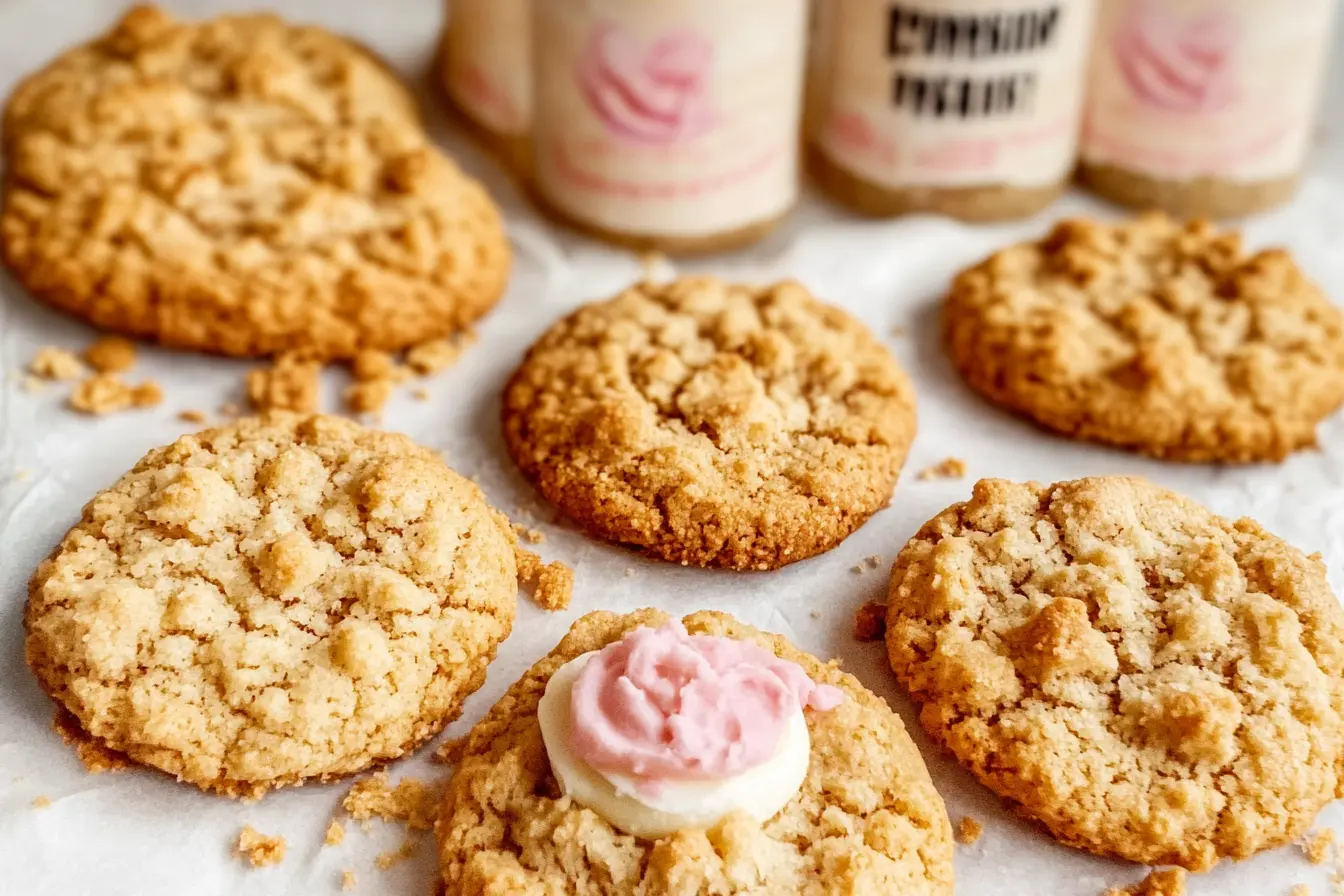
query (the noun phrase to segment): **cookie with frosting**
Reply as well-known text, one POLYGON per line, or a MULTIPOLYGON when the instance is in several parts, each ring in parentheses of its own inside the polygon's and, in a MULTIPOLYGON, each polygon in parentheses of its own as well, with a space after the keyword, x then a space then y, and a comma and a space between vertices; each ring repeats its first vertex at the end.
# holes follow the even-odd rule
POLYGON ((654 609, 623 616, 598 611, 579 620, 558 647, 529 670, 464 740, 437 825, 441 867, 448 893, 688 894, 906 894, 912 896, 949 896, 952 892, 952 834, 946 811, 900 718, 854 678, 788 644, 720 613, 700 612, 677 621, 654 609))

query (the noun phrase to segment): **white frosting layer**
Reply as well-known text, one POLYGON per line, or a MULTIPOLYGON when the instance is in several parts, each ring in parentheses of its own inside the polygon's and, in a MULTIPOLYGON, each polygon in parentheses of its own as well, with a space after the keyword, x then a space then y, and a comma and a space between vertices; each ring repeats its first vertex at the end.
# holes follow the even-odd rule
POLYGON ((654 795, 633 777, 597 770, 574 751, 571 741, 573 724, 570 695, 574 681, 592 654, 587 652, 555 671, 538 706, 538 718, 552 770, 564 793, 595 812, 621 831, 647 839, 656 839, 684 829, 708 829, 733 810, 742 810, 761 822, 768 820, 796 795, 805 779, 810 759, 810 738, 802 709, 795 711, 773 758, 734 777, 710 781, 665 781, 654 795))

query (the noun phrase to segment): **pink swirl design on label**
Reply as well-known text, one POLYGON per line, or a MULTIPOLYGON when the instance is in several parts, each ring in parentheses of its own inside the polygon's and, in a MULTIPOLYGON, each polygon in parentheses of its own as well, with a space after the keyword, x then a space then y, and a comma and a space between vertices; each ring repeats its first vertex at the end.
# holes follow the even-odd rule
POLYGON ((790 718, 803 706, 827 712, 845 699, 839 688, 814 683, 802 668, 755 644, 719 636, 689 635, 681 623, 672 621, 658 629, 640 628, 591 657, 576 679, 571 694, 573 748, 593 767, 636 777, 652 793, 665 781, 727 779, 774 757, 790 718))
POLYGON ((713 129, 716 118, 710 88, 715 53, 711 41, 689 30, 671 32, 646 47, 615 23, 605 22, 594 28, 579 59, 576 75, 579 87, 590 107, 612 135, 629 143, 668 145, 693 139, 713 129))
POLYGON ((1127 7, 1126 16, 1114 35, 1112 48, 1120 70, 1135 96, 1151 106, 1175 113, 1209 113, 1225 110, 1239 98, 1235 54, 1241 36, 1237 20, 1225 10, 1213 9, 1193 17, 1181 18, 1162 6, 1164 0, 1134 0, 1127 7))

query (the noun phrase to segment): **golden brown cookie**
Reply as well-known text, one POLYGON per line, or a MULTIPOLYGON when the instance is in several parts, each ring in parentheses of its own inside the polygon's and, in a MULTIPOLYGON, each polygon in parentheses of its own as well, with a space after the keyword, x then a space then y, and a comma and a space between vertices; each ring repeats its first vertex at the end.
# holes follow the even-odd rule
POLYGON ((664 285, 640 284, 610 300, 588 304, 557 323, 533 346, 504 392, 502 425, 514 461, 544 496, 595 536, 629 545, 675 563, 769 570, 833 548, 888 502, 915 431, 914 393, 906 376, 885 348, 858 321, 791 282, 760 288, 689 278, 664 285))
POLYGON ((1141 480, 1110 476, 1046 486, 985 479, 976 485, 971 500, 951 507, 925 525, 901 552, 892 571, 886 638, 892 668, 920 705, 922 724, 988 787, 1069 845, 1152 865, 1174 864, 1202 872, 1223 858, 1241 859, 1302 836, 1321 807, 1344 793, 1344 612, 1328 586, 1320 556, 1307 557, 1249 520, 1225 521, 1194 502, 1141 480))
POLYGON ((1178 223, 1154 213, 1114 226, 1086 220, 1063 221, 1044 240, 1012 246, 957 276, 946 302, 944 323, 947 352, 970 385, 996 403, 1049 428, 1074 437, 1112 444, 1161 458, 1197 462, 1246 462, 1282 459, 1292 451, 1315 444, 1315 425, 1344 402, 1344 317, 1281 249, 1247 255, 1236 233, 1220 232, 1209 222, 1178 223))
POLYGON ((460 713, 463 700, 484 682, 486 667, 511 628, 516 604, 517 578, 508 528, 485 503, 479 490, 404 436, 373 431, 337 418, 272 415, 197 433, 148 454, 132 471, 85 506, 83 519, 33 575, 25 617, 27 661, 44 689, 104 745, 205 789, 235 796, 255 796, 272 787, 345 775, 402 755, 433 735, 460 713))
POLYGON ((842 688, 847 699, 832 711, 808 714, 812 761, 800 792, 764 826, 736 813, 709 831, 686 830, 653 842, 620 833, 595 813, 562 796, 550 768, 537 717, 537 705, 553 672, 575 657, 610 644, 639 626, 658 626, 670 617, 653 609, 622 616, 597 611, 578 620, 560 645, 519 680, 466 738, 437 823, 441 865, 448 892, 468 896, 492 894, 602 896, 638 893, 648 896, 727 896, 750 893, 759 896, 951 896, 953 835, 946 811, 898 715, 853 677, 798 650, 780 637, 762 633, 721 613, 701 612, 684 618, 691 634, 714 634, 755 642, 803 668, 815 681, 842 688))
POLYGON ((7 158, 0 250, 21 283, 39 297, 95 325, 179 347, 235 355, 266 355, 295 348, 320 357, 349 357, 362 348, 396 350, 454 332, 489 310, 504 289, 510 255, 498 211, 484 191, 428 142, 409 91, 366 50, 317 28, 296 26, 269 15, 237 16, 186 24, 151 6, 134 7, 107 35, 63 55, 17 88, 4 113, 3 147, 7 158))

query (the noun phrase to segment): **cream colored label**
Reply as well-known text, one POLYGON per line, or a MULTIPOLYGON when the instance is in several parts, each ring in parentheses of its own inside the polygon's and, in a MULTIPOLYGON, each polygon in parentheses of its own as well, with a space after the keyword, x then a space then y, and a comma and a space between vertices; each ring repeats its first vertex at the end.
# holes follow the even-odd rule
POLYGON ((481 125, 501 134, 524 135, 530 127, 531 85, 531 17, 530 0, 450 0, 449 9, 446 85, 453 100, 481 125))
POLYGON ((807 0, 535 0, 536 181, 544 196, 565 214, 593 226, 625 234, 698 238, 731 231, 784 213, 796 198, 807 0))
POLYGON ((869 182, 889 188, 1009 185, 1028 187, 1052 184, 1067 176, 1075 161, 1087 54, 1096 15, 1096 0, 822 0, 833 6, 829 23, 828 78, 815 143, 833 162, 869 182))
POLYGON ((1165 179, 1208 177, 1238 181, 1270 180, 1294 174, 1303 164, 1321 91, 1334 1, 1330 0, 1109 0, 1104 4, 1093 61, 1082 157, 1090 163, 1105 163, 1165 179))

